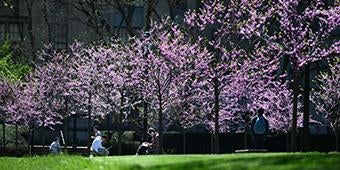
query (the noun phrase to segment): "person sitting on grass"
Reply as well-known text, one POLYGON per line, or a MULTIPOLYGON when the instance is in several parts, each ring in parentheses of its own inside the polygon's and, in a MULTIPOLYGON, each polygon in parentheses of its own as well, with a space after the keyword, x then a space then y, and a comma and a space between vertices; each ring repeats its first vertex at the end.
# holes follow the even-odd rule
POLYGON ((139 146, 137 150, 136 155, 143 155, 155 153, 157 152, 159 147, 158 148, 159 140, 159 135, 154 128, 149 128, 148 130, 148 134, 151 138, 150 142, 144 142, 139 146))
POLYGON ((59 138, 57 136, 52 143, 49 148, 51 154, 60 154, 61 149, 60 148, 59 138))
POLYGON ((262 149, 266 148, 264 146, 267 135, 269 131, 269 124, 267 120, 263 115, 264 114, 264 110, 265 109, 261 108, 258 110, 258 114, 252 119, 251 123, 252 141, 254 150, 255 149, 262 149))
POLYGON ((102 146, 102 142, 103 143, 106 141, 107 137, 103 135, 104 136, 99 136, 95 137, 94 141, 92 143, 91 150, 95 156, 108 156, 109 154, 108 148, 107 150, 106 148, 102 146))

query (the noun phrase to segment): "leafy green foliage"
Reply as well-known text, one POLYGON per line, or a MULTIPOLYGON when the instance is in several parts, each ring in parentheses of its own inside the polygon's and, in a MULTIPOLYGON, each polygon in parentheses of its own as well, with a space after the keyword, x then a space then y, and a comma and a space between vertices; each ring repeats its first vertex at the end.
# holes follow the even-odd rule
POLYGON ((8 41, 4 41, 4 42, 0 44, 0 78, 9 80, 10 81, 18 81, 24 78, 24 76, 28 74, 31 70, 32 68, 25 61, 22 56, 16 56, 16 58, 14 58, 12 54, 11 43, 8 41))

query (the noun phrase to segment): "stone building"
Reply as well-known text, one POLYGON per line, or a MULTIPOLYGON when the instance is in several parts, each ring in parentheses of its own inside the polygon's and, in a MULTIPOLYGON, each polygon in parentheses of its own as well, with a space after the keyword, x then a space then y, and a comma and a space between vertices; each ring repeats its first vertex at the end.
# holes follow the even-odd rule
MULTIPOLYGON (((131 30, 136 33, 146 25, 145 17, 148 8, 146 6, 148 1, 140 0, 135 0, 131 5, 125 6, 118 2, 123 0, 80 1, 76 0, 0 0, 0 42, 6 38, 12 41, 24 42, 25 46, 31 49, 32 45, 35 50, 43 48, 45 44, 52 42, 56 49, 65 49, 76 40, 82 42, 91 42, 98 39, 98 37, 102 36, 107 39, 113 36, 119 37, 123 40, 127 40, 129 33, 131 36, 131 30), (93 7, 96 9, 91 9, 93 7)), ((199 0, 150 0, 155 2, 150 17, 151 20, 158 20, 163 17, 170 16, 179 20, 184 17, 184 12, 188 9, 197 7, 199 0)))

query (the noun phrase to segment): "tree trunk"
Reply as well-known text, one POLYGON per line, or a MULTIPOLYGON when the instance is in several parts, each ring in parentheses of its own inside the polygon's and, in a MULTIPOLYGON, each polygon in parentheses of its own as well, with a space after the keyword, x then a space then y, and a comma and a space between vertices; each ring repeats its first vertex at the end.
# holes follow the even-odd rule
POLYGON ((309 101, 310 91, 310 69, 308 63, 305 67, 304 71, 305 73, 304 87, 304 91, 303 95, 304 103, 303 110, 304 108, 303 119, 303 135, 302 147, 304 152, 308 152, 310 149, 309 130, 309 119, 310 115, 309 110, 309 105, 310 99, 309 101))
POLYGON ((48 37, 48 43, 52 43, 53 40, 52 37, 51 24, 48 18, 48 13, 47 9, 48 3, 47 5, 47 0, 43 0, 42 5, 42 11, 43 15, 47 30, 48 34, 47 33, 48 37))
POLYGON ((110 126, 110 130, 111 134, 110 135, 110 139, 113 139, 115 144, 116 140, 115 142, 114 131, 114 124, 116 123, 115 120, 115 116, 116 114, 114 110, 113 111, 111 114, 110 121, 111 125, 110 126))
POLYGON ((76 139, 77 141, 76 137, 77 129, 76 131, 77 125, 76 127, 77 123, 77 115, 76 114, 72 115, 74 116, 73 125, 73 142, 72 146, 73 148, 73 152, 76 152, 76 148, 77 146, 76 139))
POLYGON ((334 131, 335 135, 335 139, 336 145, 335 143, 336 148, 336 152, 340 152, 340 145, 339 141, 340 143, 339 138, 339 133, 340 131, 338 126, 334 131))
POLYGON ((290 142, 289 136, 290 136, 289 132, 287 132, 286 137, 286 148, 288 153, 290 150, 290 143, 289 140, 290 142))
POLYGON ((217 78, 214 78, 214 110, 215 117, 214 118, 215 127, 214 132, 215 132, 214 137, 215 138, 214 153, 217 154, 220 152, 219 143, 219 92, 218 85, 219 83, 217 78))
MULTIPOLYGON (((30 142, 27 142, 27 149, 29 153, 27 154, 31 155, 31 151, 30 142)), ((27 141, 30 141, 31 132, 31 128, 29 126, 28 134, 27 141)))
POLYGON ((145 13, 145 17, 144 15, 145 19, 144 19, 145 21, 145 31, 148 31, 150 28, 151 18, 152 6, 152 2, 153 1, 149 0, 145 2, 146 4, 145 13))
MULTIPOLYGON (((143 142, 145 142, 147 140, 148 134, 147 135, 148 123, 147 119, 148 113, 147 115, 148 109, 148 104, 146 100, 147 99, 144 99, 143 104, 143 142)), ((146 5, 144 18, 145 22, 145 30, 143 31, 147 32, 149 31, 151 23, 151 5, 151 1, 145 1, 145 5, 146 5)), ((146 56, 143 57, 147 57, 147 55, 148 54, 145 54, 146 56)), ((147 70, 145 70, 145 71, 147 75, 147 70)))
POLYGON ((69 127, 68 129, 69 123, 68 124, 68 120, 67 116, 64 120, 64 152, 68 153, 67 152, 68 140, 68 131, 69 127))
POLYGON ((45 139, 44 126, 45 124, 44 121, 42 127, 44 128, 41 128, 42 132, 42 149, 44 152, 45 146, 45 139))
POLYGON ((298 79, 298 75, 296 70, 293 74, 293 106, 292 121, 291 138, 291 152, 296 152, 297 150, 297 111, 298 97, 299 89, 298 85, 299 85, 298 79))
POLYGON ((121 106, 120 111, 120 113, 118 115, 118 134, 117 138, 118 142, 117 150, 117 154, 120 155, 122 154, 122 124, 123 108, 122 108, 124 105, 124 99, 123 92, 121 92, 121 99, 120 108, 121 106))
POLYGON ((111 135, 110 130, 110 123, 111 113, 110 111, 107 115, 107 129, 108 139, 110 139, 110 133, 111 135))
POLYGON ((89 93, 88 104, 88 126, 87 130, 88 136, 87 151, 87 154, 90 155, 91 138, 91 108, 92 110, 91 103, 91 93, 89 93))
POLYGON ((158 109, 159 115, 159 126, 158 124, 159 128, 159 142, 158 153, 161 154, 162 154, 163 150, 163 112, 162 101, 162 97, 159 93, 158 100, 159 98, 159 111, 158 109))
MULTIPOLYGON (((118 129, 117 144, 117 154, 120 155, 122 154, 122 138, 123 134, 122 131, 122 127, 121 123, 119 123, 118 124, 118 129)), ((121 115, 118 115, 119 122, 121 121, 121 115)))
POLYGON ((244 132, 244 149, 247 149, 248 147, 248 140, 247 127, 244 132))
POLYGON ((15 153, 16 157, 18 153, 18 126, 19 125, 15 124, 15 147, 16 155, 15 153))
POLYGON ((214 133, 211 133, 210 136, 211 152, 212 155, 214 152, 214 133))
POLYGON ((185 128, 182 127, 183 141, 183 154, 186 154, 186 132, 185 128))
POLYGON ((3 133, 2 131, 3 135, 3 147, 2 145, 3 149, 2 148, 3 152, 4 153, 5 153, 6 143, 6 139, 5 126, 5 122, 2 123, 2 127, 3 133))
MULTIPOLYGON (((68 135, 69 127, 69 121, 68 121, 70 116, 68 116, 64 118, 64 142, 65 140, 64 147, 64 152, 68 153, 67 152, 68 143, 69 133, 68 135)), ((65 104, 65 114, 66 116, 69 110, 68 109, 68 97, 63 98, 66 100, 64 100, 65 104)))
POLYGON ((148 123, 147 121, 148 121, 147 115, 148 117, 147 112, 148 106, 146 101, 144 99, 143 105, 143 109, 144 107, 143 112, 143 142, 145 142, 147 138, 148 133, 147 135, 148 123))
POLYGON ((34 153, 34 133, 35 129, 34 131, 34 125, 33 128, 31 130, 31 140, 30 144, 31 142, 30 149, 30 155, 32 156, 34 153))

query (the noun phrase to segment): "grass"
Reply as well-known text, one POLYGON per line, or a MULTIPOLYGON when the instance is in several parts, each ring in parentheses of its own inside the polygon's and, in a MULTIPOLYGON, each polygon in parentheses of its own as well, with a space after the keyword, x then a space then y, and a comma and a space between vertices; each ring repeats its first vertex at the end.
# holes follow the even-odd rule
POLYGON ((32 157, 16 158, 4 157, 0 158, 0 170, 21 170, 30 169, 39 170, 56 169, 60 170, 65 169, 83 170, 86 169, 100 169, 123 170, 199 170, 203 169, 216 170, 239 170, 243 169, 254 170, 299 170, 303 169, 314 170, 336 170, 340 169, 340 154, 332 153, 328 154, 324 153, 266 153, 264 154, 236 154, 214 155, 168 155, 136 156, 124 156, 102 157, 92 157, 92 158, 77 156, 52 156, 32 157))

